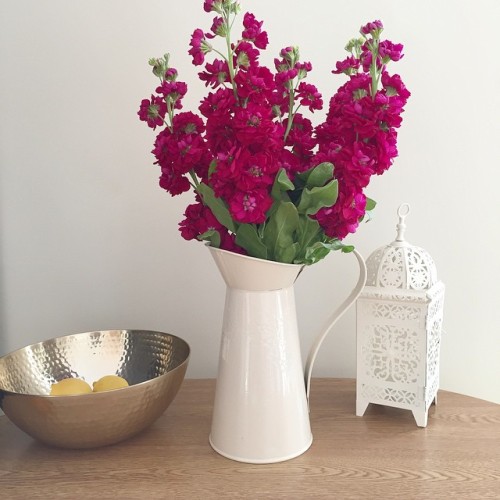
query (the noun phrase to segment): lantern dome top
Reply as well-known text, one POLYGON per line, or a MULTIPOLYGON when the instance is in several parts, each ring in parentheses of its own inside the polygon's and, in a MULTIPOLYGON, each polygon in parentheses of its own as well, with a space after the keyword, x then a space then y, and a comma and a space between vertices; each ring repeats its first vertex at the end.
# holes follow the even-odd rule
POLYGON ((419 247, 410 244, 403 238, 406 227, 404 221, 410 210, 409 204, 403 203, 398 209, 397 213, 399 218, 396 239, 390 244, 380 247, 371 254, 367 260, 367 286, 402 289, 421 291, 427 290, 437 283, 437 271, 433 260, 427 251, 419 247))

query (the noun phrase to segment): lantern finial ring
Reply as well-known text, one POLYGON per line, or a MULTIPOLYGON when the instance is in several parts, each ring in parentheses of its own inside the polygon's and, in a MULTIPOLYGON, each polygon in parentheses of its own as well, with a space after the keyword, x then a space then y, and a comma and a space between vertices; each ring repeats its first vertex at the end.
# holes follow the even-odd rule
POLYGON ((406 217, 410 211, 410 206, 408 203, 404 203, 399 206, 397 212, 399 219, 397 226, 397 233, 396 242, 403 242, 405 241, 404 237, 404 233, 406 228, 404 221, 406 217))
MULTIPOLYGON (((408 203, 404 203, 399 206, 397 213, 400 218, 403 219, 409 214, 410 210, 410 204, 408 203)), ((404 221, 400 221, 401 224, 404 221)))

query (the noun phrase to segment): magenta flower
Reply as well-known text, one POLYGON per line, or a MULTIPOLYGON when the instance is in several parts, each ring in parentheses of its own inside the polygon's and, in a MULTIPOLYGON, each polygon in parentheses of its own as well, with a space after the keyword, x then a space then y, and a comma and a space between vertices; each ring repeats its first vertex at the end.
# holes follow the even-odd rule
POLYGON ((322 110, 323 102, 321 94, 318 90, 314 85, 301 82, 297 90, 297 96, 300 100, 300 104, 308 107, 311 112, 314 112, 314 110, 322 110))
POLYGON ((272 205, 272 199, 265 188, 247 192, 238 191, 229 202, 229 209, 235 221, 242 223, 253 223, 258 224, 264 222, 266 219, 266 213, 272 205))
POLYGON ((399 61, 403 56, 402 52, 403 48, 403 44, 395 44, 388 40, 384 40, 379 43, 379 56, 383 59, 385 63, 389 62, 390 60, 395 61, 399 61))
POLYGON ((252 102, 261 103, 266 106, 275 87, 273 76, 271 72, 268 68, 254 65, 249 67, 247 71, 241 71, 236 75, 235 80, 239 96, 245 99, 252 97, 252 102))
POLYGON ((261 188, 267 188, 273 184, 278 167, 276 156, 269 151, 263 150, 253 154, 247 150, 237 158, 239 175, 235 178, 235 186, 237 190, 246 192, 261 188))
POLYGON ((201 81, 205 81, 206 86, 211 86, 215 88, 229 80, 229 71, 228 67, 227 62, 217 59, 215 59, 212 64, 207 63, 205 67, 207 71, 198 73, 198 75, 201 81))
POLYGON ((201 65, 204 61, 205 55, 210 49, 208 45, 205 40, 205 36, 204 32, 200 29, 196 29, 192 35, 190 44, 191 48, 188 52, 193 58, 193 65, 201 65))
POLYGON ((187 91, 187 84, 178 80, 177 70, 169 66, 170 54, 148 61, 160 82, 151 98, 141 100, 138 117, 153 129, 159 127, 152 152, 155 164, 160 170, 159 185, 173 196, 194 189, 196 201, 188 206, 178 229, 186 240, 209 239, 211 243, 232 252, 262 255, 262 245, 268 249, 267 256, 302 264, 314 263, 319 249, 356 231, 365 214, 367 199, 364 192, 374 175, 379 175, 390 168, 398 154, 397 140, 405 105, 410 94, 399 76, 388 72, 387 63, 402 59, 403 45, 381 40, 382 22, 377 20, 361 26, 362 38, 350 40, 346 48, 350 56, 337 62, 332 73, 345 75, 339 87, 329 95, 326 117, 315 127, 307 115, 323 108, 323 96, 309 79, 313 64, 301 61, 298 46, 283 47, 271 68, 263 64, 260 54, 268 46, 268 35, 252 13, 243 15, 243 31, 239 40, 229 35, 239 8, 238 0, 204 0, 203 7, 206 12, 214 12, 211 29, 207 33, 200 29, 194 30, 189 41, 189 53, 195 66, 204 65, 198 76, 208 89, 199 105, 197 113, 179 111, 187 91), (338 182, 338 195, 334 204, 317 209, 313 195, 308 198, 306 190, 320 181, 325 187, 331 178, 338 182), (286 257, 279 256, 273 239, 278 218, 287 211, 293 216, 279 222, 280 233, 291 245, 286 257), (305 227, 309 233, 308 218, 316 219, 320 227, 316 234, 299 234, 305 227), (249 243, 247 250, 236 244, 236 233, 240 244, 259 238, 261 244, 249 243), (252 233, 239 232, 241 224, 253 224, 252 233), (332 164, 319 168, 313 178, 308 172, 324 162, 332 164), (219 55, 206 60, 212 51, 219 55))
POLYGON ((154 130, 158 126, 164 125, 164 120, 167 110, 167 106, 164 100, 158 96, 151 95, 151 100, 145 99, 141 101, 140 109, 137 113, 141 121, 147 122, 148 126, 154 130))
POLYGON ((170 81, 175 81, 177 77, 178 73, 176 69, 174 68, 168 68, 165 73, 165 80, 170 81))
POLYGON ((344 73, 348 75, 355 73, 358 69, 360 65, 360 60, 350 56, 343 60, 336 63, 336 70, 332 70, 332 73, 337 74, 344 73))
POLYGON ((381 21, 380 20, 376 20, 372 22, 370 22, 360 28, 360 33, 367 35, 370 34, 373 36, 374 34, 377 35, 383 30, 383 25, 381 21))
POLYGON ((222 36, 222 37, 226 36, 226 28, 225 23, 222 17, 219 16, 214 18, 211 30, 213 34, 208 33, 207 32, 206 37, 212 39, 216 37, 217 36, 222 36))
POLYGON ((281 49, 280 54, 280 56, 284 59, 289 59, 294 52, 294 47, 290 46, 288 46, 286 47, 281 49))
POLYGON ((277 85, 277 86, 286 88, 288 93, 290 85, 290 83, 298 74, 298 73, 297 69, 293 68, 294 69, 289 69, 284 71, 278 72, 275 76, 275 81, 277 85))
POLYGON ((204 0, 204 8, 205 12, 211 12, 214 8, 214 4, 221 1, 222 0, 204 0))
POLYGON ((184 112, 176 115, 173 120, 173 127, 176 134, 184 134, 188 135, 195 134, 201 135, 205 130, 205 126, 202 119, 198 116, 191 112, 184 112))
POLYGON ((254 15, 250 13, 245 13, 243 21, 244 30, 241 37, 245 40, 251 41, 257 48, 261 49, 265 49, 268 44, 268 36, 266 32, 261 30, 263 22, 260 22, 256 20, 254 15))
POLYGON ((235 132, 235 136, 242 145, 247 146, 264 141, 269 142, 269 147, 273 147, 273 138, 277 129, 277 125, 272 120, 271 109, 254 103, 249 103, 247 107, 238 109, 235 113, 234 119, 232 122, 232 126, 235 132))
MULTIPOLYGON (((292 165, 293 171, 301 171, 306 170, 310 167, 309 163, 313 155, 313 150, 316 146, 317 142, 313 136, 314 131, 311 121, 299 113, 296 113, 293 119, 293 123, 286 141, 287 146, 291 147, 292 152, 300 161, 300 165, 292 165)), ((288 126, 288 118, 283 125, 288 126)))
POLYGON ((187 84, 183 82, 171 81, 164 81, 158 88, 157 86, 156 92, 164 96, 165 100, 169 99, 174 105, 175 109, 181 109, 182 107, 181 101, 184 96, 187 92, 187 84))
POLYGON ((297 75, 299 79, 302 79, 306 77, 308 72, 312 71, 312 65, 310 62, 306 62, 300 63, 302 62, 298 62, 294 65, 294 69, 296 69, 298 73, 298 75, 297 75))
POLYGON ((201 202, 197 196, 197 202, 188 206, 184 214, 185 219, 179 223, 179 227, 182 237, 187 240, 198 239, 201 235, 210 230, 216 230, 219 234, 221 238, 221 244, 220 248, 233 252, 245 254, 246 252, 236 244, 234 235, 229 234, 228 230, 219 223, 209 208, 201 202))
POLYGON ((312 65, 310 62, 306 62, 300 63, 302 62, 297 62, 294 67, 299 71, 305 71, 306 73, 312 71, 312 65))
POLYGON ((160 177, 159 182, 160 187, 164 189, 169 192, 173 196, 175 196, 183 193, 189 191, 190 187, 191 187, 189 181, 183 176, 179 175, 172 171, 166 168, 162 168, 162 173, 160 177))
POLYGON ((199 109, 203 116, 207 118, 215 116, 219 116, 232 113, 232 109, 236 104, 234 93, 229 89, 225 88, 220 88, 214 93, 210 93, 201 103, 199 109))
POLYGON ((396 74, 391 76, 385 70, 382 74, 381 80, 383 85, 386 89, 390 87, 397 95, 403 99, 402 105, 406 104, 406 100, 410 97, 410 93, 407 89, 402 81, 400 76, 396 74))
POLYGON ((251 66, 256 64, 260 53, 252 44, 248 42, 242 41, 237 46, 234 51, 235 55, 235 65, 241 66, 247 68, 251 66))
MULTIPOLYGON (((370 72, 370 68, 372 63, 373 57, 372 53, 368 47, 366 43, 363 47, 363 50, 360 57, 360 61, 364 72, 370 72)), ((379 70, 383 69, 384 63, 381 57, 378 55, 376 59, 376 65, 379 70)))
POLYGON ((366 198, 362 192, 351 191, 343 192, 341 189, 337 201, 333 207, 322 208, 316 215, 317 220, 324 229, 326 234, 330 237, 342 240, 350 233, 354 233, 359 225, 359 220, 365 214, 366 198))
POLYGON ((279 158, 277 160, 278 169, 284 168, 286 172, 288 177, 293 181, 296 173, 306 170, 305 165, 298 156, 298 155, 292 152, 287 149, 283 149, 280 154, 279 158))
POLYGON ((185 219, 179 223, 181 235, 184 239, 189 240, 195 239, 202 234, 211 229, 219 230, 224 228, 217 220, 209 208, 204 205, 200 200, 197 203, 188 205, 184 213, 185 219))

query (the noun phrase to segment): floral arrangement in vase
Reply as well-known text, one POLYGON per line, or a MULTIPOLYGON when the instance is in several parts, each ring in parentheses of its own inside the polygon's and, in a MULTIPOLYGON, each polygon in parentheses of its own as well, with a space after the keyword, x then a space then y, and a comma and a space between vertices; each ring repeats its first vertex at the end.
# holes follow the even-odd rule
POLYGON ((335 74, 345 74, 349 78, 331 97, 325 120, 315 126, 305 114, 323 109, 323 96, 308 79, 312 66, 310 62, 301 61, 298 48, 293 46, 282 48, 271 69, 260 63, 260 54, 268 45, 268 35, 252 13, 244 13, 242 34, 237 41, 232 38, 233 24, 241 8, 237 0, 204 0, 204 10, 214 16, 210 31, 196 29, 192 34, 189 53, 195 66, 204 66, 198 77, 210 89, 196 112, 182 111, 182 101, 187 91, 187 84, 178 80, 178 73, 170 64, 169 55, 148 61, 160 82, 153 95, 141 102, 138 116, 153 129, 159 129, 152 152, 161 170, 160 186, 174 196, 192 190, 196 193, 194 203, 188 205, 179 229, 183 238, 209 241, 211 246, 263 259, 296 264, 313 264, 333 250, 351 251, 353 247, 343 243, 344 237, 354 232, 376 203, 363 193, 373 175, 380 175, 390 167, 397 154, 397 132, 409 93, 398 74, 388 74, 387 64, 401 59, 403 46, 381 38, 383 27, 381 20, 361 26, 360 37, 349 41, 346 48, 350 56, 336 64, 335 74))

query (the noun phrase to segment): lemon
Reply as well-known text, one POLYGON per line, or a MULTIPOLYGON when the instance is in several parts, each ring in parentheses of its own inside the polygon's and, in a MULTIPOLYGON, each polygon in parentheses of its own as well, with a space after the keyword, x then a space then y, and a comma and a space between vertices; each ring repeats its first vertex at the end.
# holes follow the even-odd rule
POLYGON ((123 378, 119 376, 115 375, 106 375, 93 383, 93 392, 101 392, 113 390, 123 388, 129 385, 127 381, 123 378))
POLYGON ((52 384, 50 394, 52 396, 77 395, 83 394, 92 393, 92 390, 89 384, 83 380, 76 378, 68 378, 52 384))

